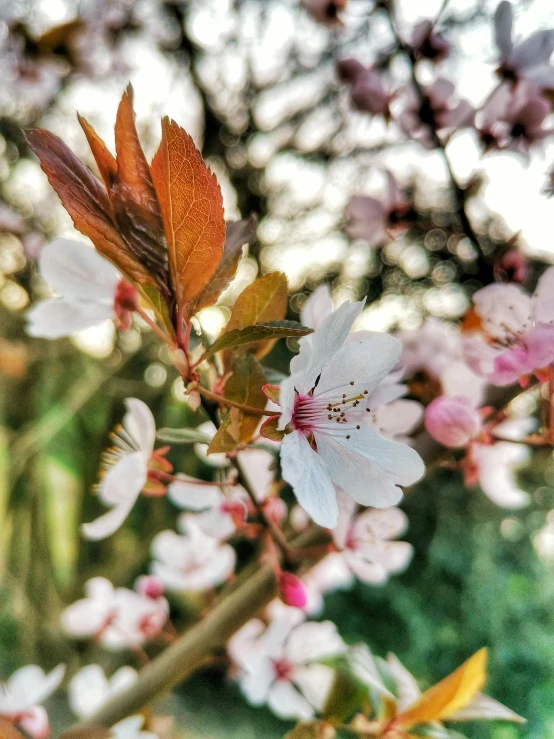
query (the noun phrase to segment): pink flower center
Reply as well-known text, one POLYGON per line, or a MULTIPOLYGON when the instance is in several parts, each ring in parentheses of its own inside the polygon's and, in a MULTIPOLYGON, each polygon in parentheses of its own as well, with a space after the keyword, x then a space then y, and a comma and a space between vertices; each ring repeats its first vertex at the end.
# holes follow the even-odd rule
POLYGON ((294 667, 292 663, 285 658, 273 660, 273 667, 275 674, 276 680, 290 680, 294 671, 294 667))
MULTIPOLYGON (((302 432, 307 436, 315 430, 329 427, 329 424, 356 424, 360 417, 365 405, 364 401, 369 392, 365 389, 363 392, 343 393, 337 397, 341 398, 330 403, 327 398, 314 396, 312 392, 306 395, 296 394, 291 420, 291 424, 294 429, 302 432)), ((354 380, 349 384, 354 385, 354 380)))

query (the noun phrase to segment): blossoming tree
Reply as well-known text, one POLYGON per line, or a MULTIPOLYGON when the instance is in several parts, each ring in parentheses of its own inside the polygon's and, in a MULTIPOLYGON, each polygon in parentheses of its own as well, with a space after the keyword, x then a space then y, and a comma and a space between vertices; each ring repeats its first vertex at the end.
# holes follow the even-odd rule
MULTIPOLYGON (((301 301, 289 303, 290 286, 284 271, 268 267, 242 281, 240 273, 257 238, 257 215, 226 221, 221 183, 183 126, 166 116, 161 121, 161 139, 151 160, 145 155, 137 129, 132 86, 126 87, 115 115, 114 154, 84 116, 77 117, 96 165, 93 173, 51 126, 26 128, 24 138, 83 241, 56 237, 43 246, 37 259, 39 277, 50 289, 26 311, 28 335, 53 341, 111 321, 123 338, 131 330, 148 339, 174 374, 179 394, 195 423, 160 423, 145 398, 125 397, 119 421, 98 461, 98 477, 78 530, 86 542, 122 541, 138 508, 144 514, 140 573, 131 589, 115 583, 101 564, 72 600, 59 605, 59 634, 119 660, 60 665, 48 673, 34 664, 18 669, 0 689, 0 733, 46 739, 51 731, 44 703, 68 675, 67 688, 75 723, 61 735, 67 739, 172 737, 185 729, 150 707, 200 668, 219 659, 250 705, 264 706, 289 724, 288 739, 347 737, 460 737, 453 724, 473 720, 523 723, 525 719, 485 693, 487 648, 483 645, 438 683, 422 691, 414 677, 392 653, 385 659, 342 637, 340 620, 320 619, 327 594, 359 582, 380 587, 408 568, 415 552, 404 538, 411 522, 401 505, 416 484, 440 467, 463 478, 467 497, 477 487, 498 507, 515 510, 531 504, 514 471, 554 444, 554 269, 523 257, 514 234, 497 243, 482 233, 471 212, 472 182, 458 180, 449 147, 459 133, 470 130, 483 154, 510 150, 526 157, 551 134, 554 30, 539 31, 522 42, 514 37, 512 5, 503 0, 493 16, 497 82, 477 108, 462 97, 440 67, 453 51, 438 16, 403 29, 390 2, 377 2, 369 13, 387 27, 392 45, 370 64, 336 51, 334 81, 350 113, 378 122, 441 160, 452 203, 448 252, 456 256, 436 266, 473 273, 475 280, 462 286, 462 307, 450 322, 431 317, 388 331, 370 330, 366 321, 372 300, 357 290, 348 295, 324 282, 301 301), (203 318, 231 293, 233 298, 216 333, 207 330, 203 318), (203 464, 200 475, 183 462, 183 448, 203 464), (174 616, 187 608, 195 613, 185 629, 174 616), (293 356, 288 363, 270 361, 285 345, 293 356), (160 525, 160 506, 171 515, 172 527, 160 525), (406 74, 394 77, 397 61, 406 74)), ((381 197, 356 192, 343 207, 341 227, 353 246, 373 256, 410 234, 419 218, 415 193, 381 165, 385 188, 381 197)), ((335 34, 348 24, 347 3, 311 0, 302 11, 335 34)), ((436 229, 418 223, 430 251, 436 229)))

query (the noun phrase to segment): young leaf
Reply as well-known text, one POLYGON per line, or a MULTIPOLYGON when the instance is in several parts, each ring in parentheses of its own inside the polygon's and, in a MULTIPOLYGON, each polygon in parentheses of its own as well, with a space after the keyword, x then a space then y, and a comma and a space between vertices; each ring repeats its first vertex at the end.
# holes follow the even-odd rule
POLYGON ((249 219, 233 222, 226 222, 226 235, 223 254, 213 276, 198 296, 187 304, 185 311, 185 318, 192 316, 201 309, 209 306, 216 302, 221 293, 225 290, 235 275, 242 253, 242 245, 253 243, 256 237, 257 219, 255 215, 251 215, 249 219))
POLYGON ((326 698, 322 711, 322 717, 332 723, 342 723, 356 711, 362 708, 367 698, 368 690, 367 686, 354 675, 349 669, 339 668, 335 670, 334 680, 331 689, 326 698))
POLYGON ((167 248, 161 212, 148 163, 142 149, 136 128, 133 106, 133 90, 130 84, 123 95, 117 111, 115 127, 115 139, 117 170, 117 175, 110 190, 110 197, 116 221, 132 252, 165 285, 168 281, 168 263, 167 248))
POLYGON ((85 118, 78 113, 77 115, 78 121, 85 134, 92 153, 107 190, 109 191, 117 175, 117 162, 106 146, 105 142, 100 138, 94 129, 85 118))
MULTIPOLYGON (((288 283, 285 275, 280 272, 271 272, 262 277, 257 279, 242 292, 235 302, 226 330, 228 332, 245 327, 250 325, 280 320, 285 317, 288 299, 288 283)), ((276 340, 269 340, 255 347, 255 357, 260 358, 268 353, 276 340)), ((244 351, 251 347, 243 347, 244 351)), ((230 361, 227 356, 226 365, 230 361)))
POLYGON ((486 679, 486 671, 487 649, 483 648, 477 652, 452 673, 441 681, 424 692, 415 704, 396 717, 395 724, 405 729, 421 724, 437 720, 446 719, 465 707, 483 686, 486 679))
POLYGON ((26 739, 28 735, 19 730, 12 722, 0 717, 0 739, 26 739))
POLYGON ((282 338, 287 338, 291 337, 298 338, 312 333, 313 329, 304 326, 294 321, 285 320, 263 323, 234 330, 225 333, 218 338, 204 354, 200 360, 203 361, 219 351, 230 348, 252 344, 259 341, 276 340, 282 338))
POLYGON ((265 438, 274 441, 282 441, 287 431, 278 429, 279 415, 268 417, 262 424, 260 428, 260 435, 265 438))
POLYGON ((280 386, 271 384, 267 382, 262 388, 263 392, 267 398, 276 404, 279 404, 280 390, 280 386))
POLYGON ((89 237, 99 252, 115 264, 115 266, 137 283, 156 285, 155 280, 133 255, 119 233, 110 215, 111 208, 108 196, 102 185, 85 166, 57 136, 45 130, 37 129, 25 132, 26 138, 31 148, 40 160, 41 166, 47 177, 72 219, 77 230, 89 237))
POLYGON ((214 274, 222 255, 225 238, 225 225, 221 192, 215 176, 205 164, 191 137, 173 121, 165 117, 162 121, 162 140, 151 164, 151 172, 161 210, 168 247, 171 278, 181 317, 185 312, 187 304, 199 295, 214 274))
MULTIPOLYGON (((266 398, 261 389, 266 380, 262 367, 252 355, 243 355, 237 358, 233 366, 233 371, 226 383, 224 396, 230 400, 255 408, 264 409, 266 402, 266 398)), ((245 412, 238 408, 231 408, 209 446, 208 453, 233 451, 239 445, 250 441, 260 421, 260 415, 245 412)))
POLYGON ((195 429, 185 428, 181 429, 165 428, 160 428, 157 433, 157 437, 159 440, 168 444, 178 444, 199 443, 210 444, 210 438, 195 429))

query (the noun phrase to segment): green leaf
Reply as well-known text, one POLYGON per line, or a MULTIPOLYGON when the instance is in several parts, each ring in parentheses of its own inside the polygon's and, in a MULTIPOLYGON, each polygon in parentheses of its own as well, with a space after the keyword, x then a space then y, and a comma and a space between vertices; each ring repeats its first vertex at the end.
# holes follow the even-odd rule
POLYGON ((368 688, 358 679, 353 674, 349 669, 339 668, 335 671, 334 682, 325 702, 322 712, 322 716, 327 720, 333 723, 341 723, 364 706, 368 693, 368 688))
POLYGON ((178 429, 168 428, 160 428, 157 433, 157 437, 159 440, 168 444, 180 444, 201 443, 210 444, 210 438, 195 429, 187 428, 178 429))
POLYGON ((203 361, 214 355, 216 352, 226 349, 241 346, 271 339, 290 338, 288 337, 300 338, 313 332, 313 329, 306 327, 301 324, 294 321, 286 320, 280 321, 273 321, 266 323, 262 323, 231 331, 220 336, 204 354, 200 360, 203 361))
MULTIPOLYGON (((224 397, 241 404, 256 408, 263 409, 266 403, 266 398, 262 390, 265 380, 263 369, 254 356, 247 354, 238 357, 233 366, 233 372, 227 381, 225 388, 224 397)), ((235 450, 239 444, 243 444, 250 441, 260 422, 260 415, 246 412, 238 408, 231 407, 208 449, 208 453, 219 452, 227 452, 235 450)))

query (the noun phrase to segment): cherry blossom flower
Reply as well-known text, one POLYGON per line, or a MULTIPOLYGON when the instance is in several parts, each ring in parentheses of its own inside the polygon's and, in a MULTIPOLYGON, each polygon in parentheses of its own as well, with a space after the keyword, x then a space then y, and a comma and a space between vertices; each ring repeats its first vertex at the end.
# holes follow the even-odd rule
POLYGON ((202 591, 220 585, 232 575, 236 561, 236 554, 231 546, 205 534, 197 523, 195 515, 185 514, 180 517, 178 525, 182 535, 170 530, 163 531, 154 538, 151 547, 151 553, 154 560, 151 566, 152 572, 161 579, 169 589, 181 591, 202 591))
POLYGON ((340 17, 342 11, 345 9, 348 0, 303 0, 303 4, 307 11, 318 23, 331 27, 343 24, 340 17))
POLYGON ((392 234, 396 234, 407 227, 407 217, 411 210, 410 204, 406 202, 396 181, 392 174, 386 169, 387 191, 383 199, 379 199, 368 196, 354 196, 349 203, 345 212, 346 225, 344 230, 350 238, 355 239, 359 238, 365 240, 371 248, 384 244, 390 239, 392 234))
POLYGON ((336 66, 339 79, 350 86, 350 98, 353 106, 360 111, 369 113, 373 115, 383 115, 388 120, 390 95, 384 88, 381 74, 373 66, 365 67, 355 59, 344 59, 338 61, 336 66))
POLYGON ((198 512, 194 519, 200 529, 208 536, 223 540, 233 535, 245 522, 247 513, 246 494, 244 490, 238 490, 231 486, 204 483, 183 475, 178 475, 176 480, 168 486, 168 498, 176 505, 187 510, 198 512))
POLYGON ((321 710, 334 679, 334 669, 315 661, 344 653, 345 646, 333 623, 326 621, 321 623, 307 622, 299 623, 303 613, 297 609, 279 610, 266 629, 262 621, 256 619, 249 622, 233 636, 228 645, 229 654, 238 668, 237 678, 241 690, 250 704, 256 706, 266 704, 274 714, 283 719, 309 719, 321 710))
POLYGON ((61 618, 62 626, 66 633, 74 638, 94 638, 105 648, 115 651, 127 648, 136 648, 159 634, 167 620, 169 609, 168 601, 163 597, 151 598, 125 588, 115 588, 106 578, 96 577, 88 581, 85 587, 86 597, 73 603, 64 610, 61 618))
MULTIPOLYGON (((463 707, 448 716, 448 721, 458 722, 484 718, 491 719, 495 718, 518 722, 525 722, 522 718, 502 704, 478 691, 463 707)), ((413 675, 409 672, 395 655, 390 654, 386 657, 388 670, 395 684, 397 697, 396 704, 398 714, 403 713, 416 703, 421 695, 421 691, 413 675)))
POLYGON ((476 129, 485 150, 498 149, 512 150, 522 154, 527 154, 531 146, 543 141, 554 133, 554 128, 545 126, 552 113, 550 101, 540 90, 522 83, 513 91, 506 84, 499 87, 486 103, 476 117, 476 129))
POLYGON ((351 304, 347 302, 326 318, 307 343, 300 340, 300 354, 291 361, 291 376, 282 382, 280 390, 281 415, 278 425, 284 430, 288 425, 292 430, 284 436, 281 446, 282 477, 291 484, 299 501, 316 523, 331 528, 336 526, 338 513, 335 484, 360 504, 384 507, 395 504, 403 495, 398 485, 411 485, 423 475, 424 466, 418 454, 406 445, 384 439, 368 423, 366 398, 397 362, 401 349, 400 344, 389 335, 376 333, 359 340, 355 338, 346 341, 353 322, 363 309, 363 302, 351 304))
POLYGON ((513 35, 513 15, 511 3, 504 0, 497 6, 494 18, 494 40, 500 54, 499 65, 497 72, 500 77, 509 81, 517 82, 523 79, 534 83, 540 87, 554 87, 554 68, 549 64, 554 48, 554 29, 543 29, 535 32, 523 41, 514 42, 513 35))
POLYGON ((123 326, 129 326, 130 314, 138 305, 138 294, 132 286, 121 278, 116 269, 93 249, 82 243, 60 238, 43 247, 39 259, 39 270, 43 278, 60 296, 41 301, 31 308, 27 316, 29 321, 27 331, 32 336, 52 339, 68 336, 74 333, 97 325, 109 319, 118 318, 123 326))
POLYGON ((468 333, 464 342, 466 359, 471 368, 487 379, 490 384, 501 386, 509 385, 518 381, 525 382, 527 376, 550 365, 554 359, 554 267, 543 272, 533 296, 529 296, 518 284, 497 283, 486 286, 475 293, 473 299, 475 310, 481 322, 482 331, 468 333))
POLYGON ((46 739, 50 734, 48 715, 41 704, 58 688, 62 681, 65 673, 65 665, 59 665, 46 675, 42 668, 35 665, 28 665, 16 671, 6 683, 0 683, 0 715, 19 726, 35 739, 46 739))
POLYGON ((417 141, 429 149, 434 148, 436 143, 432 132, 444 133, 451 132, 460 128, 472 125, 473 117, 473 108, 467 100, 456 98, 455 87, 453 83, 443 78, 438 78, 431 85, 422 87, 423 100, 410 84, 404 90, 403 97, 403 106, 397 117, 397 122, 404 133, 412 139, 417 141))
POLYGON ((135 682, 138 675, 137 671, 129 666, 124 666, 118 669, 109 680, 100 666, 95 663, 84 667, 75 674, 69 683, 68 690, 69 703, 72 710, 79 718, 84 718, 93 714, 98 710, 113 696, 125 690, 135 682))
POLYGON ((110 536, 123 524, 141 492, 150 495, 164 495, 167 489, 162 481, 173 466, 162 456, 168 451, 167 447, 154 451, 154 446, 156 435, 155 420, 147 405, 141 400, 134 398, 126 398, 125 403, 127 410, 121 426, 117 427, 112 436, 114 446, 105 453, 103 460, 105 471, 97 490, 98 497, 105 505, 110 506, 110 510, 91 523, 83 524, 81 528, 83 534, 87 539, 98 540, 110 536))
POLYGON ((396 337, 402 344, 402 352, 400 363, 406 377, 411 377, 417 373, 423 373, 437 382, 444 395, 466 395, 477 406, 483 401, 486 380, 473 371, 465 362, 464 349, 464 340, 461 333, 452 326, 448 326, 436 318, 430 317, 419 328, 402 330, 396 333, 396 337))
POLYGON ((410 45, 414 51, 417 59, 427 59, 436 64, 442 61, 448 57, 450 52, 450 48, 449 44, 443 36, 436 32, 434 22, 428 19, 424 19, 417 23, 413 29, 410 41, 410 45))

